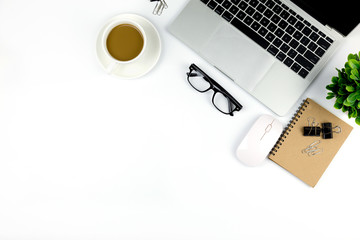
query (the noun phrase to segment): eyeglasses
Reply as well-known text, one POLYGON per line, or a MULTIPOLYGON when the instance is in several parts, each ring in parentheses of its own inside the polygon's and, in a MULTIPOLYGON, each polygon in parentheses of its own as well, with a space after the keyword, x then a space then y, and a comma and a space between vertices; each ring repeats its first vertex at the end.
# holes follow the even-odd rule
POLYGON ((191 70, 187 74, 187 79, 191 86, 196 90, 202 93, 206 92, 212 89, 214 93, 212 98, 212 102, 215 107, 221 112, 228 115, 233 116, 234 111, 239 111, 242 109, 242 105, 229 93, 219 84, 194 64, 191 64, 189 68, 191 70))

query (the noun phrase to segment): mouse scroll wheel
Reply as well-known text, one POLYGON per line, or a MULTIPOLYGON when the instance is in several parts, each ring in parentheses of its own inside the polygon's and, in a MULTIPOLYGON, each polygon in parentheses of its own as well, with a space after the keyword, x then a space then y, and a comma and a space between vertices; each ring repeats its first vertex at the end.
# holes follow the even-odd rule
POLYGON ((265 132, 269 132, 272 128, 272 124, 270 124, 266 127, 265 132))

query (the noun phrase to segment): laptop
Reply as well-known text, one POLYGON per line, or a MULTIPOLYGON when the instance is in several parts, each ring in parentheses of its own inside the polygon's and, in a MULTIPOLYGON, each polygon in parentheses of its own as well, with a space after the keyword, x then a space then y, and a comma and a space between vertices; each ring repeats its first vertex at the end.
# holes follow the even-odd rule
POLYGON ((281 116, 286 115, 338 48, 345 37, 360 23, 359 2, 347 0, 329 3, 329 1, 299 0, 190 0, 185 7, 170 25, 168 30, 176 37, 195 51, 202 57, 230 78, 237 84, 277 114, 281 116))

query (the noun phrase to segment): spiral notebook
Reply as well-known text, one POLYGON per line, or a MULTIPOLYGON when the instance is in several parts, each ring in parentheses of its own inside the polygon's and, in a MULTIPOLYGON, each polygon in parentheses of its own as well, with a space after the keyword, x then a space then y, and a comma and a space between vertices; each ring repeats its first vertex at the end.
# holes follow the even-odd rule
POLYGON ((321 177, 340 148, 343 144, 353 128, 342 120, 328 111, 308 97, 300 106, 298 110, 282 134, 269 156, 270 159, 309 185, 315 187, 321 177), (333 127, 341 127, 341 133, 333 133, 333 139, 323 139, 322 136, 304 136, 303 128, 306 126, 321 126, 321 123, 331 122, 333 127))

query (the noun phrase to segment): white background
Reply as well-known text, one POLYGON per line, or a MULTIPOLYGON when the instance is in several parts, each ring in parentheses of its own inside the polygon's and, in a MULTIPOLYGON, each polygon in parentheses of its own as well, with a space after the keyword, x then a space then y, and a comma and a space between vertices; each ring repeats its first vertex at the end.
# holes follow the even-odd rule
MULTIPOLYGON (((300 104, 303 98, 310 97, 355 127, 353 131, 315 188, 309 187, 288 172, 269 160, 258 168, 246 167, 236 159, 235 150, 249 128, 260 115, 273 113, 168 33, 166 28, 187 1, 168 0, 169 7, 160 18, 151 14, 155 4, 144 0, 109 0, 95 1, 75 0, 49 1, 1 0, 0 5, 0 240, 43 239, 157 239, 220 239, 325 239, 360 239, 360 159, 359 154, 360 128, 344 114, 332 107, 334 102, 326 100, 326 86, 338 68, 342 67, 348 54, 360 51, 360 26, 349 36, 344 45, 320 74, 296 105, 300 104), (124 12, 140 14, 150 20, 160 32, 163 48, 159 62, 149 74, 136 80, 122 80, 106 74, 97 60, 95 48, 97 33, 109 18, 124 12), (201 94, 192 89, 186 81, 185 73, 192 61, 220 83, 244 105, 244 109, 233 117, 222 115, 211 105, 211 94, 201 94)), ((286 117, 277 117, 285 126, 298 107, 294 106, 286 117)))

